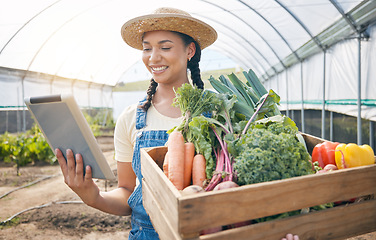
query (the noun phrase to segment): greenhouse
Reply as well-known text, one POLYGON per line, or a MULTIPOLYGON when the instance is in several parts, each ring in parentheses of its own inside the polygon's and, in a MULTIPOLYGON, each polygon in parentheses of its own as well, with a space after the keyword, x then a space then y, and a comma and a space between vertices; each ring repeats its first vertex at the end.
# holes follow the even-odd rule
POLYGON ((194 16, 205 21, 214 27, 218 33, 218 40, 204 52, 201 64, 202 71, 225 68, 230 68, 247 70, 252 69, 268 88, 274 89, 281 96, 281 109, 293 115, 303 132, 309 132, 309 124, 305 120, 307 115, 304 110, 316 110, 314 115, 321 114, 321 124, 314 134, 333 139, 333 114, 339 113, 343 116, 351 116, 357 119, 355 134, 357 142, 374 142, 374 121, 376 121, 375 98, 376 87, 375 74, 375 34, 376 2, 371 0, 361 1, 353 0, 277 1, 157 1, 139 1, 130 4, 126 1, 72 1, 68 0, 48 1, 26 1, 19 0, 4 2, 1 10, 0 43, 0 74, 2 131, 8 130, 15 131, 9 125, 12 121, 17 123, 16 132, 26 129, 25 120, 21 111, 25 110, 23 99, 30 96, 64 93, 73 93, 80 105, 86 108, 112 108, 116 105, 112 90, 116 84, 148 79, 149 75, 140 65, 140 53, 124 44, 120 36, 120 27, 128 19, 137 15, 150 13, 154 9, 163 5, 184 9, 194 16), (366 130, 362 137, 362 128, 366 130), (13 116, 17 111, 17 119, 13 116))
POLYGON ((375 161, 376 137, 376 0, 138 0, 2 0, 0 11, 0 213, 0 239, 119 239, 140 233, 165 239, 283 239, 289 233, 300 235, 300 239, 361 239, 370 240, 376 237, 375 161), (30 97, 39 108, 41 97, 46 97, 54 103, 37 113, 40 117, 37 121, 30 109, 30 97), (63 95, 74 97, 77 109, 58 107, 63 95), (162 61, 153 62, 156 55, 162 61))
MULTIPOLYGON (((252 69, 268 88, 274 89, 281 96, 281 109, 294 116, 303 131, 308 131, 305 110, 315 109, 321 116, 321 132, 315 132, 328 139, 334 135, 330 130, 330 124, 333 120, 332 113, 338 113, 357 118, 357 142, 373 142, 374 128, 373 122, 376 121, 375 98, 376 86, 374 65, 376 60, 375 33, 376 1, 341 0, 337 1, 318 0, 312 1, 164 1, 139 1, 131 4, 125 1, 72 1, 68 0, 48 1, 18 1, 5 1, 1 10, 0 71, 2 132, 6 129, 5 122, 14 121, 7 118, 5 112, 24 110, 23 99, 28 96, 54 94, 68 92, 73 93, 80 105, 87 108, 114 108, 113 87, 118 83, 149 79, 148 73, 140 65, 140 53, 124 44, 120 36, 120 27, 128 19, 137 15, 150 13, 154 9, 163 5, 184 9, 194 16, 205 21, 214 27, 218 33, 218 40, 203 52, 202 71, 230 67, 246 70, 252 69), (361 127, 371 131, 369 138, 362 136, 361 127), (362 120, 368 122, 370 127, 362 125, 362 120)), ((24 119, 19 115, 17 131, 21 131, 25 126, 24 119)))

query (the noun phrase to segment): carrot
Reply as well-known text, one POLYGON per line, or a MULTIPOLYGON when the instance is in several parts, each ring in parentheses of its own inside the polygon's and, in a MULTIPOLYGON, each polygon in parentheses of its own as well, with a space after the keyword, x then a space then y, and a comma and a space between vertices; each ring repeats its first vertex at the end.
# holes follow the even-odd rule
POLYGON ((169 161, 168 156, 168 151, 167 151, 164 158, 163 167, 163 171, 168 178, 168 159, 169 161))
POLYGON ((190 185, 191 184, 192 176, 192 168, 193 160, 195 153, 195 147, 193 143, 191 142, 186 142, 185 144, 185 148, 184 167, 184 188, 190 185))
POLYGON ((182 190, 184 186, 184 148, 185 143, 184 138, 181 132, 175 131, 171 133, 170 133, 167 146, 168 148, 168 159, 169 157, 168 166, 168 173, 170 181, 171 181, 178 190, 182 190))
POLYGON ((193 185, 197 185, 203 187, 203 184, 206 178, 206 161, 205 157, 201 154, 196 154, 193 160, 192 173, 192 181, 193 185))

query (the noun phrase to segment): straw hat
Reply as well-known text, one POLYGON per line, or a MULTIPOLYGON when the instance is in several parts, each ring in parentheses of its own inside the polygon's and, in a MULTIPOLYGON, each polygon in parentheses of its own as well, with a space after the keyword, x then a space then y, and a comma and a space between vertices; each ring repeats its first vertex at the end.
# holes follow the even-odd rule
POLYGON ((209 25, 193 17, 187 12, 177 9, 164 7, 166 8, 159 8, 151 14, 137 17, 126 22, 121 29, 121 34, 124 41, 129 45, 134 48, 141 50, 143 49, 142 42, 142 37, 145 32, 160 30, 175 31, 191 36, 200 46, 203 49, 214 43, 217 38, 217 32, 209 25))

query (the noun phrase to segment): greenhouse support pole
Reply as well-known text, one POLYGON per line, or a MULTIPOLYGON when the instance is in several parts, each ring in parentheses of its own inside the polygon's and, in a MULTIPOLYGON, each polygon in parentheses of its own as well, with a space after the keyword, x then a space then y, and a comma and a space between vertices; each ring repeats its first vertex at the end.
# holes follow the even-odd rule
POLYGON ((325 90, 326 82, 326 50, 324 50, 323 67, 323 91, 322 108, 322 119, 321 134, 321 138, 324 139, 325 139, 325 94, 326 88, 325 90))
POLYGON ((333 115, 333 111, 330 111, 330 135, 329 140, 332 141, 333 141, 334 132, 333 115))
POLYGON ((54 93, 53 92, 53 85, 54 79, 56 75, 54 75, 52 79, 50 81, 50 94, 54 93))
POLYGON ((9 122, 8 124, 9 120, 9 111, 6 111, 6 122, 5 126, 6 124, 5 131, 5 132, 9 132, 8 127, 9 122))
POLYGON ((90 89, 92 82, 89 82, 88 87, 88 100, 87 98, 88 104, 88 113, 89 111, 91 116, 91 112, 90 99, 90 89))
POLYGON ((280 74, 278 74, 276 75, 277 85, 277 92, 279 92, 279 82, 280 74))
POLYGON ((287 69, 285 69, 286 75, 286 116, 289 117, 290 117, 289 114, 289 99, 288 95, 289 97, 288 86, 288 76, 287 69))
POLYGON ((19 101, 20 99, 19 86, 17 86, 17 105, 16 118, 17 132, 21 131, 21 122, 20 122, 21 120, 19 114, 20 116, 20 114, 18 110, 20 105, 19 101))
MULTIPOLYGON (((26 132, 26 114, 25 105, 26 104, 22 104, 22 111, 23 121, 22 131, 25 132, 26 132)), ((23 101, 25 97, 24 84, 24 80, 25 76, 24 76, 21 81, 22 89, 22 103, 23 103, 23 101)))
POLYGON ((374 137, 375 139, 374 133, 375 129, 374 127, 374 123, 373 121, 369 121, 369 143, 371 144, 369 144, 375 151, 375 144, 374 139, 375 141, 374 137))
POLYGON ((361 123, 362 125, 361 116, 361 34, 359 31, 358 44, 358 88, 357 105, 358 109, 357 122, 357 144, 360 145, 362 144, 362 134, 361 123))
POLYGON ((71 91, 74 96, 75 91, 74 93, 74 86, 77 80, 78 79, 72 79, 71 82, 71 91))
POLYGON ((303 79, 303 61, 301 61, 301 131, 304 132, 305 132, 305 124, 304 107, 304 96, 303 79))
POLYGON ((101 111, 105 111, 104 118, 102 121, 102 125, 103 127, 105 126, 107 122, 108 112, 108 107, 106 110, 104 107, 104 90, 105 84, 102 84, 101 91, 101 105, 100 107, 101 111))

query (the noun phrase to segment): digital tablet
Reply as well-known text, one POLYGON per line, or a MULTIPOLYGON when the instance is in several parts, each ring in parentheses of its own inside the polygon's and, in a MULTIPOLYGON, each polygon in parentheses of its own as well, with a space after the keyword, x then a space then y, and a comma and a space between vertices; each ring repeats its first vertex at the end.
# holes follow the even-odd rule
POLYGON ((25 98, 25 103, 27 107, 39 126, 52 150, 59 148, 66 158, 66 150, 71 148, 74 154, 79 153, 83 156, 84 167, 88 165, 92 168, 92 177, 100 179, 114 179, 115 177, 94 136, 85 118, 73 96, 69 94, 62 94, 60 95, 54 95, 25 98))

